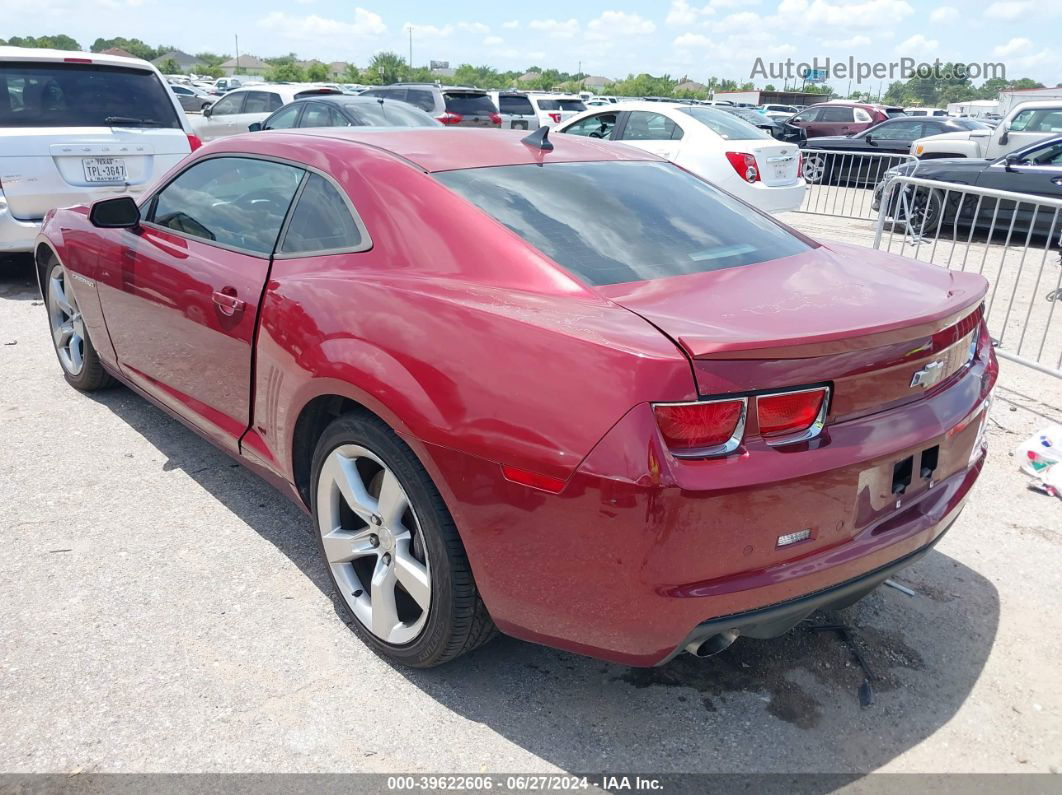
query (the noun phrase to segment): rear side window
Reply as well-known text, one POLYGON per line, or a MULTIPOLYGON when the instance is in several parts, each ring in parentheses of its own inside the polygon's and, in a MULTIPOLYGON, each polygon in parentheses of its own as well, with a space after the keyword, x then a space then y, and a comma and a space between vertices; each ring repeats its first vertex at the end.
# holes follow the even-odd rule
MULTIPOLYGON (((853 109, 848 107, 826 107, 821 109, 818 120, 824 122, 851 122, 854 120, 853 109)), ((870 117, 867 117, 868 122, 870 117)))
POLYGON ((632 282, 741 266, 801 253, 810 247, 778 225, 701 180, 670 164, 645 161, 610 161, 488 167, 437 173, 436 178, 530 243, 581 280, 592 285, 632 282))
POLYGON ((271 255, 286 215, 304 172, 286 164, 240 157, 220 157, 200 161, 188 168, 159 192, 153 202, 149 221, 159 226, 224 246, 262 255, 271 255))
POLYGON ((141 70, 91 64, 10 62, 0 64, 0 127, 107 127, 114 123, 151 127, 180 129, 181 125, 170 93, 154 73, 141 70))
POLYGON ((300 110, 302 106, 294 103, 273 115, 265 125, 263 129, 288 129, 294 127, 300 110))
POLYGON ((349 126, 349 122, 331 107, 322 103, 313 102, 306 105, 299 123, 299 127, 326 127, 349 126))
POLYGON ((446 92, 444 96, 445 100, 445 108, 449 112, 461 115, 487 115, 498 112, 488 95, 481 93, 455 92, 446 92))
POLYGON ((500 109, 501 113, 517 115, 534 115, 535 111, 530 101, 526 96, 518 95, 501 95, 499 98, 500 109))
POLYGON ((431 91, 420 89, 408 89, 405 99, 406 102, 424 111, 429 112, 435 109, 435 98, 431 91))
POLYGON ((587 108, 581 100, 567 99, 537 99, 538 105, 541 110, 551 111, 574 111, 581 112, 587 108))
POLYGON ((300 254, 341 250, 362 249, 366 239, 351 213, 349 208, 334 186, 319 175, 311 173, 290 219, 280 251, 286 254, 300 254))

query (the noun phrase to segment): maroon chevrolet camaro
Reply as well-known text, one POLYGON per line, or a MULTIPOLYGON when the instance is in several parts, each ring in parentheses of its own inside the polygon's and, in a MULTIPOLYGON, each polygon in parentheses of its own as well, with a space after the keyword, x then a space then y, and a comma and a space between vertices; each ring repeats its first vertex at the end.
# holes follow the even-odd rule
POLYGON ((657 665, 685 649, 703 655, 721 651, 738 637, 777 637, 818 608, 849 605, 927 551, 956 519, 983 465, 985 420, 997 366, 981 312, 986 280, 862 248, 813 242, 678 167, 643 151, 567 135, 549 142, 515 132, 440 129, 267 132, 219 140, 188 157, 137 202, 126 196, 49 213, 37 243, 36 262, 54 344, 67 382, 84 391, 123 382, 286 492, 313 515, 323 560, 362 640, 390 659, 416 667, 443 663, 486 642, 498 630, 513 636, 632 665, 657 665))

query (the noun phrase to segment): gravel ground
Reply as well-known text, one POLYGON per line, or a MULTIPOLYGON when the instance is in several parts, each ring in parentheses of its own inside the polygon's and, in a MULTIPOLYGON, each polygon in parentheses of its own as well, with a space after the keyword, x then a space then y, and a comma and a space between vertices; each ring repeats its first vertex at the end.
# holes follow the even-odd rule
POLYGON ((858 691, 864 677, 850 646, 835 633, 803 627, 773 641, 743 640, 709 661, 683 656, 662 669, 629 669, 504 638, 444 668, 422 673, 395 669, 365 649, 339 619, 303 513, 199 438, 124 388, 86 397, 65 386, 52 352, 29 268, 14 266, 0 275, 0 772, 134 771, 571 771, 682 772, 1056 771, 1062 767, 1062 688, 1059 597, 1062 587, 1062 501, 1029 492, 1009 453, 1030 431, 1062 417, 1062 383, 1007 363, 990 425, 991 455, 968 508, 937 548, 898 577, 916 596, 885 587, 842 614, 874 673, 872 705, 861 706, 858 691))

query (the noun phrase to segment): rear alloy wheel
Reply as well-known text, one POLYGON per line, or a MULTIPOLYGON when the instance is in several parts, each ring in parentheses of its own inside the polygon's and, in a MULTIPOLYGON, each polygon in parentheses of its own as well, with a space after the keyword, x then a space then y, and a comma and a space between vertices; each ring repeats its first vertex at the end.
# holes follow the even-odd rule
POLYGON ((824 177, 825 167, 825 158, 820 155, 806 153, 803 165, 803 176, 806 182, 814 184, 822 181, 824 177))
POLYGON ((83 318, 65 268, 59 263, 54 263, 49 267, 45 289, 49 324, 55 350, 66 380, 78 390, 91 391, 113 385, 113 380, 103 368, 88 335, 83 318))
POLYGON ((334 420, 322 436, 314 456, 312 501, 322 556, 343 603, 355 619, 353 626, 357 634, 375 650, 397 662, 418 667, 436 666, 484 643, 494 635, 493 625, 480 599, 456 528, 431 480, 412 452, 382 421, 368 414, 352 413, 334 420))

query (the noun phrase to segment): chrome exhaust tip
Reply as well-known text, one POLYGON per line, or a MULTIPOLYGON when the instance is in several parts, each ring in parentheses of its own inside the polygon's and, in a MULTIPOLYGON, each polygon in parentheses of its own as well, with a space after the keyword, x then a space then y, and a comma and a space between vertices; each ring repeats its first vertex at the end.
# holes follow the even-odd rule
POLYGON ((730 629, 701 640, 692 642, 685 647, 686 651, 699 658, 706 658, 724 651, 740 636, 737 630, 730 629))

